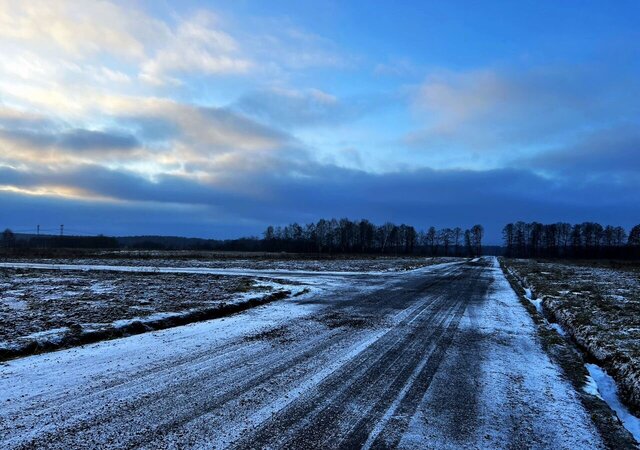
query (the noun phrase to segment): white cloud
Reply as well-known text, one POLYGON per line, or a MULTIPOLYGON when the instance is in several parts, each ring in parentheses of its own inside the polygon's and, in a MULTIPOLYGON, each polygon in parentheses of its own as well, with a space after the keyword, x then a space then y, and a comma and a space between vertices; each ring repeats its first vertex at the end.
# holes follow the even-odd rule
MULTIPOLYGON (((233 185, 238 189, 251 189, 250 185, 239 186, 235 175, 264 171, 277 173, 285 160, 292 164, 310 157, 304 145, 291 136, 279 130, 282 124, 270 127, 224 107, 203 107, 188 100, 211 104, 197 95, 212 86, 211 81, 189 84, 189 76, 231 77, 252 83, 283 86, 269 77, 293 69, 321 65, 337 66, 343 63, 335 47, 331 42, 291 27, 251 30, 235 29, 210 12, 187 11, 163 19, 124 3, 32 0, 28 2, 0 0, 0 143, 5 152, 0 152, 0 162, 27 171, 50 170, 57 171, 82 165, 92 165, 154 177, 172 174, 233 185), (123 145, 127 136, 131 137, 131 145, 123 145)), ((344 115, 342 103, 335 96, 317 89, 293 89, 279 87, 277 96, 292 105, 307 105, 320 115, 334 111, 344 115)))
POLYGON ((147 45, 165 37, 168 32, 166 25, 135 9, 122 7, 112 2, 79 2, 68 0, 31 0, 26 2, 18 0, 0 0, 0 37, 36 46, 44 50, 48 49, 81 58, 103 53, 125 58, 139 60, 145 58, 147 45))
POLYGON ((254 65, 251 61, 241 55, 238 43, 232 36, 221 30, 214 16, 209 13, 201 12, 188 19, 181 22, 172 34, 166 45, 157 49, 154 56, 142 64, 141 78, 157 84, 162 84, 165 76, 174 73, 200 73, 208 75, 245 73, 254 65))
POLYGON ((239 44, 229 33, 225 32, 213 14, 202 11, 177 19, 175 26, 152 17, 143 11, 109 2, 40 1, 36 0, 27 2, 7 0, 0 0, 0 48, 7 59, 1 72, 33 81, 56 80, 73 75, 99 81, 130 82, 130 72, 137 72, 140 80, 157 84, 179 84, 179 75, 194 73, 210 75, 246 73, 254 63, 242 54, 239 44), (105 55, 114 58, 114 63, 128 67, 126 72, 116 67, 101 67, 105 55))
POLYGON ((417 119, 423 125, 405 137, 405 143, 432 153, 434 157, 459 162, 479 158, 491 164, 500 164, 517 155, 542 150, 555 143, 573 139, 595 123, 600 126, 626 120, 633 116, 634 105, 626 99, 628 81, 609 76, 603 77, 597 67, 575 66, 548 66, 513 69, 497 68, 463 71, 435 71, 413 92, 412 103, 417 119))
POLYGON ((186 80, 190 75, 216 77, 244 76, 249 80, 271 83, 286 80, 301 70, 322 67, 343 68, 353 66, 355 59, 345 57, 332 41, 300 29, 287 20, 246 20, 241 23, 224 21, 209 10, 182 11, 168 17, 154 16, 148 11, 123 3, 107 1, 89 2, 34 0, 30 1, 0 0, 0 53, 4 58, 0 71, 0 81, 10 84, 20 80, 28 81, 34 88, 56 89, 61 85, 72 83, 76 86, 95 83, 106 84, 135 85, 127 87, 114 86, 110 89, 151 90, 161 87, 190 88, 186 80))

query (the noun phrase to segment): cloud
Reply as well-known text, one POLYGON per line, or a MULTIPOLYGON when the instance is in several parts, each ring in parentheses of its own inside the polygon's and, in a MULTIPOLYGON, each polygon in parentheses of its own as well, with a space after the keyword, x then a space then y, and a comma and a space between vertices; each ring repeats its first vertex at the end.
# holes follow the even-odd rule
MULTIPOLYGON (((13 223, 32 223, 56 216, 55 222, 84 221, 96 232, 145 233, 153 220, 156 232, 179 234, 212 234, 221 229, 234 235, 259 232, 265 224, 315 220, 329 216, 367 217, 377 221, 402 221, 420 226, 470 226, 469 217, 496 229, 510 220, 628 220, 628 212, 639 205, 637 80, 623 69, 613 74, 596 66, 488 67, 472 70, 440 70, 431 72, 419 86, 401 88, 413 109, 382 116, 370 114, 389 105, 408 106, 369 84, 373 81, 359 72, 351 79, 374 94, 337 96, 329 86, 336 82, 335 70, 355 71, 362 60, 344 52, 336 42, 299 28, 289 19, 230 18, 207 11, 185 9, 162 16, 157 13, 163 7, 142 9, 115 2, 15 2, 0 0, 0 95, 0 205, 11 212, 13 223), (385 171, 369 172, 343 166, 367 167, 381 151, 388 151, 390 162, 376 164, 385 171), (389 151, 385 139, 399 144, 389 151), (321 143, 317 149, 301 140, 321 143)), ((392 60, 375 68, 374 75, 417 76, 420 70, 406 60, 392 60)))
POLYGON ((0 103, 0 127, 9 129, 14 128, 20 129, 29 128, 42 128, 53 125, 50 118, 42 114, 36 112, 19 109, 6 106, 0 103))
POLYGON ((238 85, 285 85, 302 70, 323 67, 346 67, 350 64, 332 41, 299 28, 288 19, 277 20, 253 18, 241 21, 221 17, 209 9, 188 9, 165 11, 166 15, 157 14, 162 8, 154 10, 107 1, 80 4, 66 0, 57 2, 0 0, 0 53, 4 56, 0 68, 0 92, 4 100, 22 108, 38 110, 74 123, 77 128, 91 128, 91 124, 76 123, 106 114, 104 103, 111 97, 161 97, 202 104, 212 90, 208 79, 214 77, 230 86, 240 95, 238 85))
POLYGON ((630 123, 589 133, 577 141, 565 146, 561 146, 521 160, 522 164, 557 175, 565 176, 570 175, 583 177, 594 176, 606 176, 614 179, 627 176, 640 177, 640 123, 630 123))
POLYGON ((100 229, 105 233, 117 235, 148 235, 153 234, 166 235, 168 230, 175 230, 176 234, 203 237, 231 237, 237 234, 248 235, 255 232, 256 224, 243 221, 228 217, 225 212, 191 205, 123 203, 100 202, 69 198, 63 199, 44 196, 27 196, 19 193, 0 190, 0 204, 12 212, 11 224, 6 219, 2 225, 6 224, 16 231, 35 232, 37 223, 41 225, 41 230, 56 233, 60 224, 65 223, 65 232, 73 234, 98 234, 100 229), (199 217, 197 223, 193 221, 193 217, 199 217))
POLYGON ((133 135, 110 131, 111 132, 79 129, 75 129, 63 133, 59 136, 57 144, 62 147, 67 149, 85 151, 110 149, 119 150, 126 150, 134 148, 141 144, 133 135))
POLYGON ((624 73, 611 74, 596 67, 558 66, 469 70, 471 71, 435 71, 414 91, 413 104, 417 119, 424 124, 422 128, 405 135, 404 142, 411 147, 425 150, 446 147, 448 151, 467 156, 479 153, 484 156, 497 155, 496 162, 514 152, 527 152, 573 138, 595 124, 601 126, 629 120, 637 116, 637 109, 629 97, 630 93, 638 91, 638 84, 624 73))
POLYGON ((178 18, 175 25, 153 17, 142 10, 106 1, 79 4, 71 1, 48 2, 44 1, 24 2, 4 0, 0 3, 0 37, 3 41, 0 47, 8 58, 2 73, 32 81, 46 82, 67 81, 72 76, 88 82, 111 83, 131 83, 131 73, 137 73, 138 79, 155 84, 180 83, 179 76, 191 74, 213 75, 246 73, 254 63, 243 56, 236 40, 223 29, 212 13, 200 11, 178 18), (112 58, 111 65, 101 65, 101 61, 110 60, 106 57, 112 58))
POLYGON ((287 78, 292 73, 310 69, 349 69, 355 67, 360 62, 360 58, 347 54, 332 40, 300 28, 287 19, 272 19, 258 24, 258 30, 247 30, 244 34, 244 42, 256 59, 263 62, 263 69, 268 73, 274 72, 281 77, 287 78))
POLYGON ((5 73, 10 80, 17 78, 49 85, 75 78, 88 83, 130 83, 134 80, 154 86, 177 86, 190 76, 233 76, 286 77, 289 71, 320 67, 343 68, 352 65, 332 41, 299 28, 289 21, 262 21, 257 28, 248 28, 237 23, 233 27, 209 9, 188 10, 178 13, 173 12, 171 19, 153 15, 144 9, 109 1, 79 3, 68 0, 51 2, 42 0, 26 2, 11 0, 0 0, 0 49, 6 58, 0 74, 5 73))
POLYGON ((220 29, 215 18, 211 13, 200 12, 180 23, 165 46, 158 49, 153 57, 143 63, 140 78, 155 84, 162 84, 168 81, 176 81, 171 78, 171 74, 198 73, 209 75, 246 73, 252 68, 254 63, 241 55, 237 41, 230 35, 220 29))
POLYGON ((231 108, 274 126, 289 127, 327 125, 345 124, 356 119, 378 107, 381 102, 376 96, 341 99, 333 95, 318 89, 295 90, 275 87, 273 88, 253 91, 246 94, 233 104, 231 108))
POLYGON ((165 146, 177 153, 176 157, 182 158, 187 163, 197 163, 207 166, 217 157, 231 154, 256 158, 261 154, 279 152, 295 144, 295 139, 285 133, 257 122, 225 108, 201 107, 159 98, 113 98, 105 103, 105 108, 113 117, 127 127, 140 129, 142 133, 153 138, 153 134, 160 130, 160 137, 166 141, 165 146))
MULTIPOLYGON (((17 110, 5 109, 4 118, 0 116, 0 144, 5 150, 0 156, 0 162, 13 167, 27 167, 38 173, 44 168, 63 167, 72 168, 89 164, 124 170, 148 178, 178 174, 208 181, 215 180, 219 185, 234 184, 234 175, 240 171, 278 170, 280 160, 305 161, 309 158, 307 148, 293 137, 281 131, 265 126, 225 108, 199 107, 160 98, 133 98, 115 96, 101 99, 99 105, 117 127, 100 129, 73 128, 63 121, 40 121, 17 110)), ((250 191, 255 186, 246 184, 237 188, 250 191)))
POLYGON ((111 153, 118 153, 131 154, 133 150, 142 147, 142 143, 132 134, 123 130, 109 129, 98 130, 94 129, 72 128, 63 121, 53 119, 43 115, 30 113, 26 111, 5 107, 0 107, 0 144, 7 151, 0 155, 0 164, 3 160, 24 163, 33 163, 39 160, 42 164, 47 161, 64 160, 66 154, 71 157, 92 154, 96 157, 105 156, 111 153))
MULTIPOLYGON (((40 192, 46 186, 58 187, 63 192, 84 192, 86 200, 97 198, 130 205, 138 203, 143 211, 154 205, 168 213, 165 233, 172 234, 178 233, 171 228, 171 208, 195 208, 201 213, 185 223, 179 232, 189 234, 191 230, 199 230, 203 221, 216 220, 216 214, 222 214, 226 223, 233 221, 253 224, 248 232, 257 233, 269 223, 282 224, 292 221, 307 222, 330 216, 358 218, 366 217, 378 222, 392 220, 414 224, 419 227, 460 225, 467 227, 472 225, 471 221, 486 224, 490 241, 498 243, 500 227, 506 222, 515 220, 566 221, 596 220, 631 226, 627 211, 640 201, 640 188, 636 177, 614 184, 605 179, 594 179, 576 183, 577 178, 562 180, 544 177, 526 169, 508 169, 484 171, 419 169, 408 171, 376 174, 309 161, 295 162, 281 159, 273 161, 273 170, 255 170, 245 167, 234 167, 226 180, 200 180, 184 175, 161 175, 151 179, 135 173, 89 165, 66 170, 51 170, 34 173, 8 168, 0 169, 0 186, 12 185, 28 192, 40 192)), ((144 212, 136 217, 128 205, 126 213, 142 227, 144 212)), ((110 223, 106 222, 95 232, 109 232, 110 223)), ((52 202, 62 200, 65 195, 52 196, 52 202)), ((135 233, 138 228, 132 228, 128 233, 135 233)))
POLYGON ((166 25, 133 8, 124 8, 112 2, 89 2, 80 4, 70 0, 49 1, 37 0, 26 2, 11 0, 1 0, 0 5, 0 37, 6 39, 36 46, 41 49, 48 49, 82 58, 102 53, 106 53, 127 59, 138 60, 144 59, 149 45, 153 42, 165 38, 168 32, 166 25))
MULTIPOLYGON (((309 148, 289 134, 253 120, 232 109, 200 107, 162 98, 117 96, 98 96, 96 104, 117 128, 90 129, 74 127, 39 114, 3 107, 0 111, 0 123, 4 128, 1 145, 12 150, 0 156, 0 198, 49 199, 50 203, 68 211, 67 205, 81 201, 89 211, 123 211, 131 228, 126 233, 144 232, 145 213, 154 210, 157 218, 166 213, 165 234, 201 234, 203 222, 229 233, 234 221, 245 224, 234 233, 257 233, 269 223, 304 222, 328 216, 366 217, 379 222, 393 220, 423 226, 470 226, 470 218, 489 227, 488 236, 496 243, 502 223, 514 220, 597 220, 628 225, 628 211, 640 202, 638 177, 584 177, 585 172, 609 163, 612 171, 625 160, 628 174, 637 174, 634 149, 637 136, 632 125, 598 135, 574 148, 557 149, 545 157, 516 161, 517 169, 471 170, 438 170, 416 167, 382 173, 371 173, 320 162, 309 148), (181 220, 178 232, 172 216, 185 210, 198 212, 189 220, 181 220), (613 152, 615 162, 607 162, 604 148, 613 152), (570 170, 573 159, 577 170, 570 170)), ((308 102, 308 96, 328 108, 340 106, 340 100, 321 92, 294 92, 294 101, 308 102)), ((34 221, 43 211, 22 209, 16 223, 34 221)), ((121 229, 117 217, 98 226, 97 233, 121 229)), ((323 117, 310 115, 317 122, 323 117)))

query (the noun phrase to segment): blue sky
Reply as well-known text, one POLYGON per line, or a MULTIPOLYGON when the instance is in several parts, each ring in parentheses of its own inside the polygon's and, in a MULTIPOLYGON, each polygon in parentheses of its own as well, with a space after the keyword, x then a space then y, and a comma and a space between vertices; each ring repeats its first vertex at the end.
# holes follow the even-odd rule
POLYGON ((485 224, 489 242, 497 242, 502 224, 517 220, 582 222, 592 220, 629 227, 640 221, 640 5, 636 2, 525 2, 205 1, 169 2, 87 2, 39 1, 0 1, 0 200, 3 226, 22 231, 64 223, 69 230, 89 234, 164 234, 209 237, 232 237, 259 233, 268 224, 314 221, 324 216, 411 223, 419 228, 485 224))

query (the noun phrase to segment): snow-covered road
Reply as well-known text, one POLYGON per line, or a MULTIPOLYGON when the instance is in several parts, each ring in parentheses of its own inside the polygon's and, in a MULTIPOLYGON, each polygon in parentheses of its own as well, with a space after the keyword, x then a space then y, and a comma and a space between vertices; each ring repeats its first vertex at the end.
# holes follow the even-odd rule
POLYGON ((278 448, 542 448, 567 449, 604 447, 576 393, 537 343, 535 326, 492 258, 479 261, 436 266, 395 275, 361 292, 356 289, 326 291, 315 297, 277 302, 230 317, 53 353, 15 360, 0 366, 0 440, 5 448, 278 448))

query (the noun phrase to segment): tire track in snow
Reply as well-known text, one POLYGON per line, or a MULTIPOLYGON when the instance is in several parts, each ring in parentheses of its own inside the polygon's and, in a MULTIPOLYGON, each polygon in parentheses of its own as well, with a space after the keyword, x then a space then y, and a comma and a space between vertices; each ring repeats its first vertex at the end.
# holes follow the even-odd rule
MULTIPOLYGON (((350 422, 357 422, 363 418, 378 418, 379 411, 371 411, 371 404, 375 405, 380 396, 388 401, 393 399, 422 357, 436 351, 443 335, 454 332, 465 307, 464 300, 454 299, 447 293, 451 288, 449 278, 433 295, 438 300, 410 319, 400 324, 355 359, 324 382, 310 395, 303 398, 277 415, 256 433, 247 436, 238 448, 276 447, 333 448, 336 443, 331 440, 336 437, 344 438, 352 434, 350 422), (427 311, 432 314, 422 314, 427 311), (388 374, 394 374, 388 379, 388 374)), ((350 440, 345 445, 350 448, 362 445, 367 437, 366 433, 363 439, 350 440)), ((466 298, 462 292, 461 299, 466 298)))

